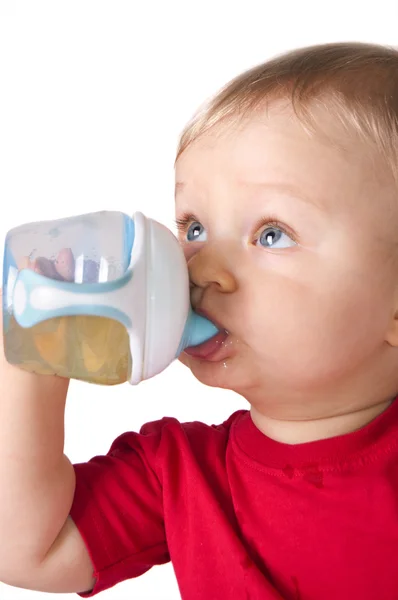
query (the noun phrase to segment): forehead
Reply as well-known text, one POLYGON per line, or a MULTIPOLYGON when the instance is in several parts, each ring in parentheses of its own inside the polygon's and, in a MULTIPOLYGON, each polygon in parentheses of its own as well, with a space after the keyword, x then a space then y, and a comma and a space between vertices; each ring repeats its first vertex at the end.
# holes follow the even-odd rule
POLYGON ((311 188, 315 194, 324 194, 326 189, 357 188, 363 185, 364 181, 374 174, 374 157, 370 157, 368 149, 344 136, 341 126, 332 119, 329 113, 325 110, 318 115, 322 126, 322 135, 309 132, 295 115, 291 107, 271 106, 268 110, 248 117, 239 123, 231 121, 200 137, 191 144, 178 159, 176 165, 177 193, 191 187, 198 189, 224 184, 236 185, 247 182, 280 182, 311 188))
MULTIPOLYGON (((240 121, 231 120, 224 124, 219 125, 211 131, 201 136, 192 143, 179 158, 176 164, 177 179, 187 174, 192 178, 210 168, 211 172, 224 167, 233 167, 238 177, 241 172, 254 176, 260 171, 261 176, 268 167, 278 167, 282 170, 284 165, 290 163, 305 164, 309 158, 313 159, 319 156, 320 162, 328 161, 342 167, 346 161, 344 153, 335 149, 331 143, 327 143, 320 135, 310 135, 291 109, 287 107, 280 108, 272 107, 266 111, 248 117, 240 121)), ((333 126, 330 122, 327 128, 332 132, 333 126)))

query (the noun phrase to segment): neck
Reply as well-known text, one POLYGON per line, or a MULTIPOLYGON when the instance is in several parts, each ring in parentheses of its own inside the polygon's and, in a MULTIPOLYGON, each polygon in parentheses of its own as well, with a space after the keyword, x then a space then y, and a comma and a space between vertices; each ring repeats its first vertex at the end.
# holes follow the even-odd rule
POLYGON ((308 419, 302 420, 280 420, 268 417, 252 406, 250 411, 252 420, 258 429, 268 437, 276 441, 287 444, 298 444, 316 441, 348 434, 361 428, 369 423, 390 406, 393 400, 387 400, 374 405, 345 414, 332 415, 319 418, 312 420, 308 419))

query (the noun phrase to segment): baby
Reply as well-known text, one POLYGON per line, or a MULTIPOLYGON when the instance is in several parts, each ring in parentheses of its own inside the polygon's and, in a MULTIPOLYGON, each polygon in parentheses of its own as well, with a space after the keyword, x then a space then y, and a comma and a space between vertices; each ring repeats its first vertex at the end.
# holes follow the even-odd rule
POLYGON ((107 454, 73 466, 63 454, 64 411, 68 385, 65 379, 26 373, 1 361, 0 429, 0 582, 34 590, 77 593, 86 598, 147 571, 153 566, 172 561, 183 600, 235 599, 240 600, 396 600, 398 594, 398 404, 394 400, 398 389, 398 51, 373 45, 349 43, 317 46, 290 52, 244 73, 227 85, 188 125, 181 138, 176 163, 176 215, 180 241, 188 261, 194 308, 218 324, 224 333, 222 344, 206 344, 183 353, 180 359, 203 384, 233 390, 249 401, 250 411, 236 411, 223 424, 181 423, 172 417, 144 425, 139 433, 129 432, 117 438, 107 454))

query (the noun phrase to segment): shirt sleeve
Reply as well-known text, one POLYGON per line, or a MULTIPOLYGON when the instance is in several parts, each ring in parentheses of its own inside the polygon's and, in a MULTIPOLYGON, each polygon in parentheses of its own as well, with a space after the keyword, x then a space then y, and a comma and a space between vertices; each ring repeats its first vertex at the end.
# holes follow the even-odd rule
POLYGON ((123 581, 143 574, 153 566, 163 564, 170 561, 165 532, 161 475, 157 467, 157 454, 162 438, 162 432, 168 421, 174 419, 166 419, 145 425, 138 434, 133 432, 123 434, 114 441, 108 453, 104 456, 96 456, 86 463, 74 465, 76 477, 76 490, 70 514, 84 541, 94 566, 95 585, 92 591, 80 594, 81 597, 90 597, 123 581))

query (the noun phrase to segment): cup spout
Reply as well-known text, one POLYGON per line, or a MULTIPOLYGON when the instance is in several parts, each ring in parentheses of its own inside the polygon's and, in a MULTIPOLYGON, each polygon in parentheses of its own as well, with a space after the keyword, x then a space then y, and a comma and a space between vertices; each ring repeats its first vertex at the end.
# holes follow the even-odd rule
POLYGON ((183 334, 178 351, 177 356, 187 347, 196 346, 201 344, 215 336, 220 330, 208 319, 196 313, 190 308, 187 320, 183 334))

